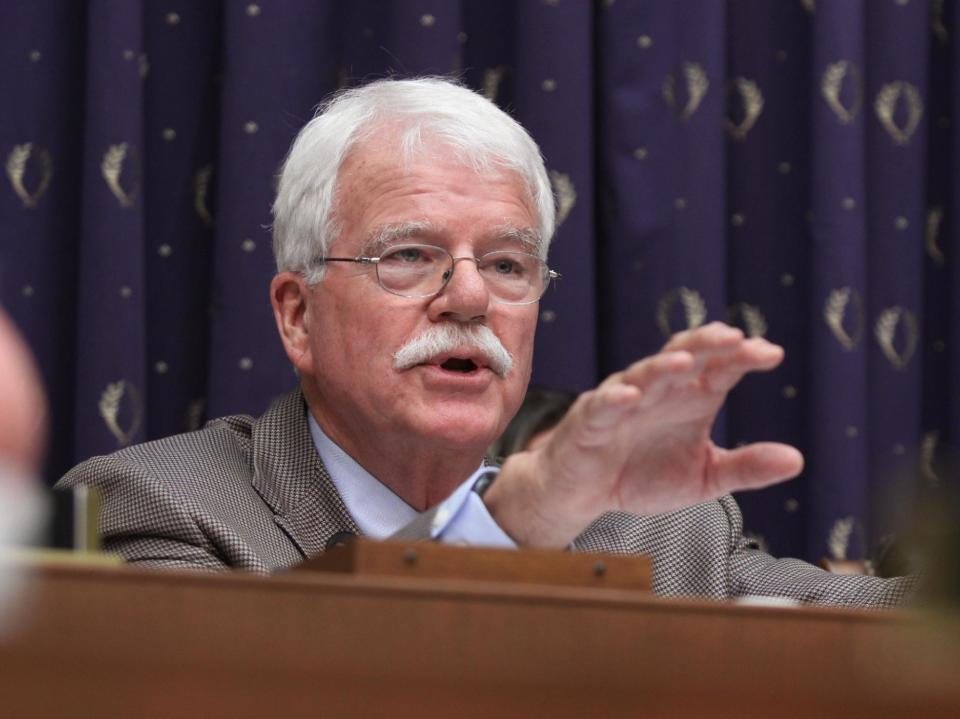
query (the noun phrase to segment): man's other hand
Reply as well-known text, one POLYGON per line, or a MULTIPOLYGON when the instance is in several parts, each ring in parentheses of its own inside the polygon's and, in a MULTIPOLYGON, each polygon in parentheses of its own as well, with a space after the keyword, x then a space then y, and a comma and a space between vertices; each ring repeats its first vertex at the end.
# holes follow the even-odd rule
POLYGON ((782 363, 783 349, 761 338, 746 339, 741 331, 718 322, 675 335, 658 354, 644 359, 607 378, 599 387, 580 396, 546 444, 533 451, 511 455, 484 500, 497 523, 521 545, 565 547, 604 511, 621 510, 639 514, 663 513, 709 500, 734 491, 760 488, 798 475, 804 464, 800 451, 781 443, 756 443, 729 450, 718 447, 709 439, 714 421, 730 390, 749 372, 770 370, 782 363))

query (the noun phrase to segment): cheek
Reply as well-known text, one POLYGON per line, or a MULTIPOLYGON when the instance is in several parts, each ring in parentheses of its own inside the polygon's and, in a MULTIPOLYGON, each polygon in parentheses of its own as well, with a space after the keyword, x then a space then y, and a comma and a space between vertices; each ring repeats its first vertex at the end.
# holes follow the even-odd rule
POLYGON ((510 325, 500 337, 503 342, 514 358, 513 370, 508 378, 511 398, 517 406, 512 409, 518 408, 527 388, 532 370, 532 362, 537 313, 535 311, 530 315, 519 319, 510 325))
POLYGON ((532 360, 536 327, 537 313, 535 309, 518 318, 505 328, 505 334, 501 334, 501 339, 514 357, 516 370, 519 374, 528 379, 531 371, 532 360))
POLYGON ((320 375, 348 374, 359 387, 388 384, 394 379, 393 354, 421 329, 423 311, 411 306, 390 306, 381 301, 362 302, 357 299, 338 307, 333 305, 319 324, 323 329, 313 340, 320 363, 317 368, 320 375))
POLYGON ((369 345, 375 342, 371 333, 376 331, 369 321, 377 315, 366 311, 355 302, 342 302, 332 283, 319 292, 316 301, 311 308, 310 339, 315 374, 321 381, 338 384, 353 381, 352 373, 368 365, 373 357, 362 360, 365 352, 369 352, 369 345))

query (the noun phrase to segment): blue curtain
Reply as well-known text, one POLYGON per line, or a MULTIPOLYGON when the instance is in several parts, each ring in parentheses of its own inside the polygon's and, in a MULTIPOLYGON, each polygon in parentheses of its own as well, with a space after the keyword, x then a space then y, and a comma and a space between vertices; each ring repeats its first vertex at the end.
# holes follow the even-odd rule
POLYGON ((458 0, 162 0, 24 0, 2 3, 0 155, 6 166, 0 194, 0 298, 38 354, 53 406, 53 437, 48 470, 51 481, 79 459, 199 426, 206 418, 237 412, 257 414, 296 380, 275 336, 266 290, 272 271, 269 228, 274 176, 291 139, 321 98, 338 88, 385 75, 456 74, 519 118, 542 146, 557 196, 560 225, 550 260, 564 278, 542 301, 534 377, 536 384, 579 390, 659 347, 671 332, 722 319, 786 346, 788 360, 773 374, 748 378, 733 395, 716 434, 727 445, 762 439, 789 441, 806 452, 804 476, 785 485, 741 497, 748 528, 778 554, 860 557, 875 551, 922 488, 942 482, 933 459, 956 437, 960 408, 951 360, 960 329, 957 265, 954 99, 960 96, 955 49, 960 19, 949 0, 458 0))

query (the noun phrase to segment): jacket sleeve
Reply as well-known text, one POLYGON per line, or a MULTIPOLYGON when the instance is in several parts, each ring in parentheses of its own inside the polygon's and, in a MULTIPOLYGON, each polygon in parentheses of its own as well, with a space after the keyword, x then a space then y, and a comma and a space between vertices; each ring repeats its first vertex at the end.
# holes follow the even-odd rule
POLYGON ((866 576, 835 575, 824 571, 806 562, 791 558, 777 559, 760 550, 755 543, 743 536, 743 522, 741 513, 734 499, 727 495, 719 500, 728 516, 730 524, 729 551, 729 584, 732 597, 755 596, 785 597, 806 603, 869 608, 888 608, 898 606, 909 599, 915 587, 917 578, 913 576, 886 579, 866 576))

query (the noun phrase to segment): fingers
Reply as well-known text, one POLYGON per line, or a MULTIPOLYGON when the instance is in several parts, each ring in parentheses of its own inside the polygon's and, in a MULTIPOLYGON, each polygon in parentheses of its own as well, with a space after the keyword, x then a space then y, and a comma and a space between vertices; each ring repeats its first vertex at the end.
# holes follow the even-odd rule
POLYGON ((761 338, 745 339, 741 330, 719 323, 713 323, 704 327, 676 334, 659 354, 641 360, 607 378, 596 391, 597 396, 592 399, 588 414, 590 426, 598 429, 607 427, 626 418, 631 412, 669 402, 669 409, 679 417, 698 411, 695 407, 711 407, 749 372, 770 370, 779 365, 784 357, 783 349, 761 338), (623 391, 624 386, 636 387, 640 394, 623 391), (707 401, 710 405, 695 405, 689 403, 707 401))
POLYGON ((694 355, 698 362, 705 365, 711 361, 725 358, 739 362, 753 363, 757 365, 757 369, 770 369, 776 365, 782 357, 782 348, 760 337, 745 338, 740 329, 716 322, 699 328, 679 333, 673 336, 662 350, 666 352, 686 351, 694 355))
POLYGON ((641 391, 637 386, 620 383, 605 383, 592 392, 584 393, 571 410, 570 416, 582 415, 582 422, 584 430, 590 434, 604 431, 614 426, 622 420, 625 414, 631 410, 641 395, 641 391))
POLYGON ((740 381, 747 372, 772 370, 782 362, 784 355, 782 348, 762 338, 744 338, 742 330, 716 322, 699 328, 675 334, 665 347, 664 351, 686 351, 694 355, 697 366, 702 369, 702 382, 705 388, 715 392, 727 392, 740 381))
POLYGON ((782 348, 762 338, 745 338, 740 330, 720 323, 714 323, 707 326, 675 335, 660 353, 632 364, 624 370, 611 376, 601 385, 624 383, 634 385, 644 390, 646 404, 654 403, 666 390, 680 382, 697 378, 700 387, 711 392, 725 393, 738 383, 747 372, 772 370, 783 361, 784 353, 782 348))
POLYGON ((660 353, 636 362, 620 373, 612 378, 615 384, 621 383, 635 386, 643 391, 648 402, 656 397, 658 393, 679 381, 689 379, 696 370, 696 359, 690 352, 682 351, 661 351, 660 353))
POLYGON ((592 409, 602 413, 606 420, 602 426, 608 426, 623 419, 633 411, 655 405, 673 388, 690 382, 696 372, 695 360, 689 352, 663 352, 637 362, 626 369, 607 378, 594 392, 592 409))
POLYGON ((774 484, 796 476, 803 470, 804 462, 802 454, 795 448, 786 444, 771 442, 760 442, 730 450, 716 449, 713 462, 708 466, 707 477, 707 493, 714 497, 737 491, 756 489, 774 484))
POLYGON ((569 413, 579 418, 586 435, 601 435, 639 409, 648 407, 658 402, 671 387, 689 381, 696 369, 693 356, 686 352, 662 352, 638 362, 623 371, 610 376, 595 390, 582 394, 569 413))
POLYGON ((705 362, 703 373, 703 384, 713 392, 727 392, 739 382, 746 373, 772 370, 781 364, 784 358, 784 349, 761 338, 744 339, 735 350, 720 356, 713 356, 705 362))
POLYGON ((662 350, 669 351, 685 351, 696 353, 733 347, 740 343, 744 337, 742 331, 736 328, 717 321, 707 325, 673 334, 662 350))

